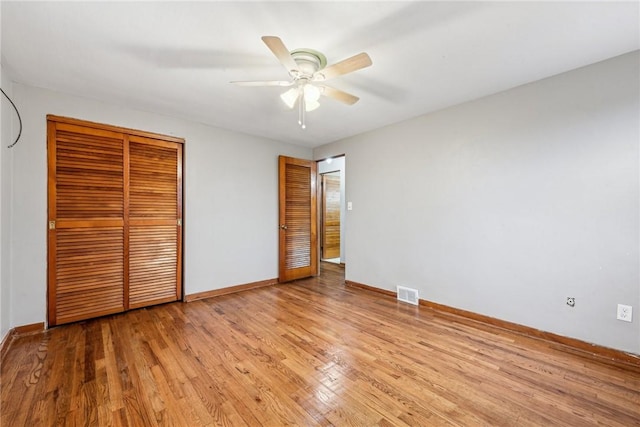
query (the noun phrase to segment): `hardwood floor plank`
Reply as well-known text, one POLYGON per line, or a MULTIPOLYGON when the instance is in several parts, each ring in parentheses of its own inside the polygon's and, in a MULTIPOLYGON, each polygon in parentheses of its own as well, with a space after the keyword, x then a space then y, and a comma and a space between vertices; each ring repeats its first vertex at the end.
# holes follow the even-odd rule
POLYGON ((292 425, 317 426, 547 426, 640 426, 640 367, 597 358, 556 343, 535 339, 428 307, 407 305, 364 289, 344 286, 343 268, 322 263, 322 276, 186 303, 172 303, 57 327, 39 334, 16 337, 6 353, 1 368, 1 426, 40 425, 133 426, 269 426, 292 425))

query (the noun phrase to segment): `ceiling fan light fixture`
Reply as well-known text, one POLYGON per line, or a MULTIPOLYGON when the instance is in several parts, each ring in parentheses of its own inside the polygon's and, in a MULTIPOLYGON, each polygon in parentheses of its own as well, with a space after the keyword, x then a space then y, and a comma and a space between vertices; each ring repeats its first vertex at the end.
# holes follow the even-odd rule
POLYGON ((293 109, 298 99, 299 95, 299 90, 296 86, 295 88, 291 88, 282 94, 281 93, 280 97, 285 104, 286 104, 289 109, 293 109))
POLYGON ((303 87, 304 94, 305 98, 306 101, 310 103, 317 103, 320 97, 321 93, 320 88, 311 84, 305 84, 303 87))
POLYGON ((305 108, 306 112, 310 112, 316 110, 320 105, 321 104, 317 101, 307 100, 305 96, 305 108))
POLYGON ((293 88, 291 88, 279 96, 289 109, 293 109, 298 102, 300 102, 301 97, 304 96, 305 111, 308 112, 316 110, 320 105, 319 100, 321 93, 321 89, 313 85, 305 84, 306 85, 293 88))

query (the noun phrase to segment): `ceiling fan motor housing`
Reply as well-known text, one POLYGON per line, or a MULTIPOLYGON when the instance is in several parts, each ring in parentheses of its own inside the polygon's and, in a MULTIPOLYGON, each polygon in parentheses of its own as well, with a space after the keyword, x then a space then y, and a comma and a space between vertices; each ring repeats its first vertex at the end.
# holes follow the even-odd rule
POLYGON ((314 73, 322 69, 326 66, 327 62, 325 55, 315 50, 305 48, 303 49, 298 49, 291 51, 291 56, 298 66, 300 73, 300 75, 293 77, 297 79, 311 79, 314 73))

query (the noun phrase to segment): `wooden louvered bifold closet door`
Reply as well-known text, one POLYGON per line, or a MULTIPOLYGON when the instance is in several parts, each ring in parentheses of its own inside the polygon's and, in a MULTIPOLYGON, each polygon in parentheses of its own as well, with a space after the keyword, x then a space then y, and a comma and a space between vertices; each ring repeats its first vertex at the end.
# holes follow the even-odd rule
POLYGON ((123 134, 98 129, 89 134, 85 128, 63 123, 49 123, 49 323, 53 325, 124 311, 124 177, 123 134))
POLYGON ((180 217, 179 195, 181 144, 131 136, 129 142, 130 157, 129 214, 129 306, 133 308, 176 300, 180 297, 180 229, 177 222, 180 217))
POLYGON ((182 146, 181 142, 150 137, 155 135, 102 125, 92 124, 76 120, 49 116, 48 126, 49 198, 48 277, 48 322, 52 326, 124 311, 129 309, 181 299, 181 182, 182 146))

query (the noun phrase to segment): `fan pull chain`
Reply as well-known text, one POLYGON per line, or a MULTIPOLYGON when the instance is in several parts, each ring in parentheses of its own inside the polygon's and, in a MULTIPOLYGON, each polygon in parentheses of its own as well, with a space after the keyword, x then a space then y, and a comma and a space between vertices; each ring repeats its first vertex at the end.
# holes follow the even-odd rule
POLYGON ((299 95, 298 106, 298 112, 299 114, 298 123, 301 127, 302 125, 302 107, 303 109, 302 102, 302 95, 299 95))
POLYGON ((305 99, 304 90, 301 95, 301 117, 302 117, 301 121, 301 125, 302 129, 306 129, 306 122, 305 124, 306 118, 306 103, 305 99))
POLYGON ((306 129, 305 117, 306 115, 306 105, 304 91, 300 90, 298 106, 299 114, 298 124, 300 125, 302 129, 306 129))

